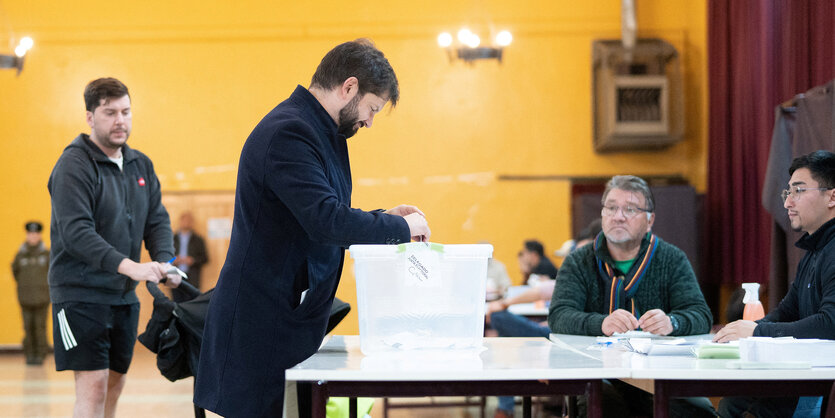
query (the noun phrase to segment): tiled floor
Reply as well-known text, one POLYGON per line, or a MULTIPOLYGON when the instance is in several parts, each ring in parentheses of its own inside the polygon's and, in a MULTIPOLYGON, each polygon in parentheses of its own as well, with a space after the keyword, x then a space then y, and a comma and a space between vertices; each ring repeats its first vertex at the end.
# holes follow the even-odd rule
MULTIPOLYGON (((42 366, 26 366, 22 354, 1 353, 0 358, 0 417, 71 417, 75 397, 72 372, 55 372, 53 358, 49 355, 42 366)), ((170 382, 160 375, 156 368, 154 355, 142 347, 137 346, 133 363, 128 374, 127 383, 119 402, 117 417, 149 417, 160 418, 193 416, 192 401, 192 379, 170 382)), ((397 408, 389 410, 389 418, 475 418, 481 415, 478 407, 439 407, 397 408)), ((377 399, 371 413, 371 418, 383 418, 382 399, 377 399)), ((486 417, 492 417, 495 406, 495 398, 488 398, 486 417)), ((419 402, 428 403, 434 401, 427 398, 414 399, 396 399, 391 402, 419 402)), ((521 416, 521 409, 517 406, 517 416, 521 416)), ((442 402, 446 400, 435 398, 434 402, 442 402)), ((217 417, 210 413, 206 416, 217 417)))

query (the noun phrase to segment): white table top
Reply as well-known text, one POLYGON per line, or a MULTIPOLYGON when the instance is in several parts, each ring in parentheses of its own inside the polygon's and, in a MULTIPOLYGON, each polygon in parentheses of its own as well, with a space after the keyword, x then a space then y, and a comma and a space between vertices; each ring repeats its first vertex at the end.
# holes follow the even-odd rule
MULTIPOLYGON (((589 351, 588 347, 596 344, 596 337, 556 334, 551 334, 551 339, 558 346, 602 360, 604 367, 628 368, 632 379, 690 380, 835 380, 835 367, 816 367, 805 369, 746 369, 730 368, 731 363, 740 361, 727 359, 701 359, 685 356, 651 356, 627 351, 615 347, 589 351)), ((687 339, 702 339, 709 340, 712 336, 708 335, 689 336, 687 339)))
POLYGON ((389 352, 365 356, 360 351, 359 336, 333 336, 315 355, 286 371, 286 379, 292 381, 328 380, 333 381, 478 381, 572 379, 627 378, 631 374, 628 368, 616 366, 605 367, 600 359, 558 346, 543 338, 484 338, 485 349, 481 351, 453 351, 435 352, 418 350, 389 352))

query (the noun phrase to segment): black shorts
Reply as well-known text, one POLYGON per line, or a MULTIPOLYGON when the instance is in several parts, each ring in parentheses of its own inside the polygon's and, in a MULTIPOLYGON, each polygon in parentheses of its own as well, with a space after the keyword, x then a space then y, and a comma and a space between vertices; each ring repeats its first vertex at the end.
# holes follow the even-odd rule
POLYGON ((109 369, 119 373, 126 373, 132 360, 134 346, 136 341, 140 307, 139 303, 127 305, 111 305, 79 302, 53 303, 53 330, 54 354, 57 371, 67 370, 86 371, 109 369))

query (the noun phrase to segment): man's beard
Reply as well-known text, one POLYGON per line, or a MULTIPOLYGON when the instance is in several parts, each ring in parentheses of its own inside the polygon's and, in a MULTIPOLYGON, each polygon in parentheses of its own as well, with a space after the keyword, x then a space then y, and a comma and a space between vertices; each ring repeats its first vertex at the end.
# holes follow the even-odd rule
POLYGON ((353 99, 340 110, 339 117, 338 132, 346 137, 346 139, 351 137, 356 134, 359 128, 354 126, 359 122, 358 105, 361 98, 359 92, 353 99))
POLYGON ((126 143, 130 135, 130 131, 126 129, 121 129, 125 132, 125 137, 124 141, 118 142, 111 139, 111 137, 115 134, 116 130, 107 132, 103 132, 96 130, 95 133, 96 138, 101 144, 103 146, 110 149, 117 149, 126 143))

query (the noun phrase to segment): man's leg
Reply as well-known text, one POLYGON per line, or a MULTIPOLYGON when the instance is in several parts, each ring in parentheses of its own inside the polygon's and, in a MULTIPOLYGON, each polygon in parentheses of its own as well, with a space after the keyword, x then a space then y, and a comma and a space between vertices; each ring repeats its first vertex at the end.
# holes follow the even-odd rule
POLYGON ((35 355, 35 359, 38 364, 42 364, 44 358, 47 354, 49 350, 47 338, 47 331, 46 327, 47 323, 48 305, 45 305, 34 308, 34 333, 33 337, 35 349, 34 348, 35 355))
POLYGON ((105 409, 105 418, 114 418, 118 400, 125 385, 126 379, 126 374, 116 372, 112 370, 109 370, 105 409))
POLYGON ((89 417, 105 417, 105 406, 108 388, 108 370, 95 370, 93 371, 75 371, 75 382, 76 400, 74 408, 73 416, 78 418, 89 417))
POLYGON ((742 416, 747 413, 761 418, 770 417, 791 417, 794 413, 798 401, 798 397, 766 397, 762 398, 748 397, 725 397, 720 401, 718 411, 721 418, 730 418, 742 416))
POLYGON ((127 371, 132 360, 133 352, 137 336, 137 332, 139 312, 139 303, 131 305, 120 305, 111 307, 112 317, 112 327, 109 333, 110 344, 109 361, 110 366, 105 414, 107 418, 114 418, 118 400, 125 385, 127 371))
POLYGON ((683 398, 674 398, 670 401, 669 410, 671 417, 693 418, 702 417, 709 417, 714 418, 718 415, 709 399, 705 397, 687 397, 683 398))
POLYGON ((24 328, 23 351, 25 358, 26 364, 34 364, 35 355, 34 334, 34 315, 32 309, 28 307, 22 306, 21 307, 22 316, 24 328))
POLYGON ((550 332, 547 326, 543 326, 525 317, 513 314, 507 311, 498 311, 491 314, 491 325, 498 333, 499 337, 539 337, 548 338, 550 332))

